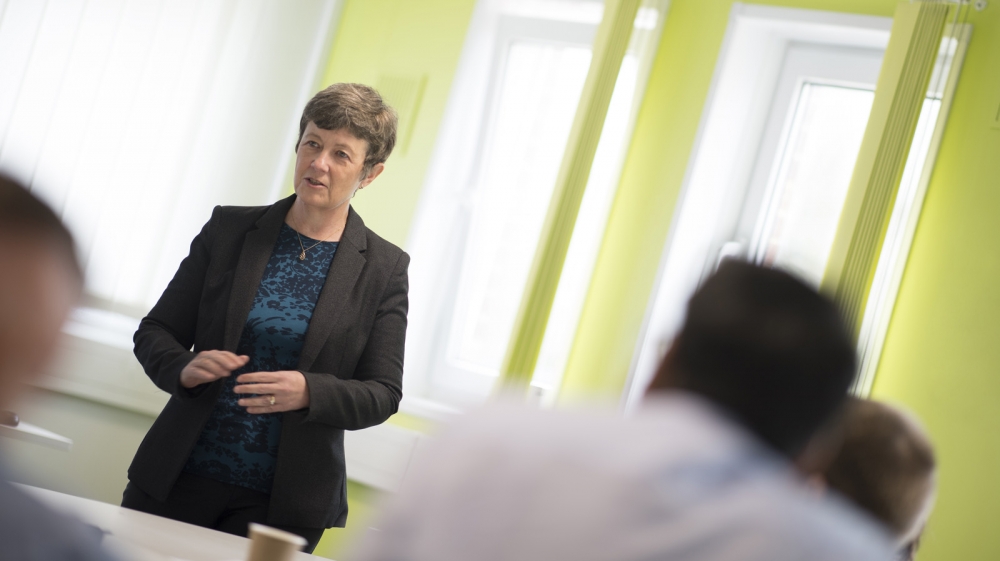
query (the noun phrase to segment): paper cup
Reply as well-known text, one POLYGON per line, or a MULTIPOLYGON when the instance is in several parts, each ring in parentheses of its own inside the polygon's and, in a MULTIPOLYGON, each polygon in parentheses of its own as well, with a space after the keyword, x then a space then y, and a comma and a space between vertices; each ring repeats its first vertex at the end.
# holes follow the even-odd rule
POLYGON ((247 561, 291 561, 294 557, 296 552, 300 551, 307 543, 306 539, 298 535, 259 524, 249 523, 249 537, 251 541, 247 561))

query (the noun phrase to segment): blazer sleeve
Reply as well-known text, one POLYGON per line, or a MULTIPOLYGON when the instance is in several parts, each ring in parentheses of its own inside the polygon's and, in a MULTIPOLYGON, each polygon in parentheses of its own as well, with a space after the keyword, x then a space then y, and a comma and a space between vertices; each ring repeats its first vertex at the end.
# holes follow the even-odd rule
POLYGON ((402 395, 403 362, 408 306, 408 273, 409 255, 401 253, 378 306, 374 323, 366 344, 356 366, 353 379, 343 379, 326 374, 303 372, 307 382, 310 400, 306 421, 318 422, 347 430, 358 430, 382 423, 397 411, 402 395))
POLYGON ((200 302, 205 278, 209 262, 211 230, 220 208, 216 206, 210 219, 191 243, 189 254, 181 263, 176 273, 149 314, 141 321, 133 339, 135 355, 145 372, 157 387, 179 399, 191 398, 196 396, 209 385, 207 383, 189 390, 180 384, 180 372, 196 355, 191 350, 194 343, 200 302))

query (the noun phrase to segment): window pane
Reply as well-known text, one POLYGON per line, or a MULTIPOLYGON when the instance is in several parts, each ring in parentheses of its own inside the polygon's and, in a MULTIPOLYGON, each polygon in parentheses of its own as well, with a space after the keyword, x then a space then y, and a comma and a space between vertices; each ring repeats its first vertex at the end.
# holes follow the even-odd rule
POLYGON ((786 140, 777 157, 778 165, 771 189, 771 203, 764 213, 765 218, 758 248, 758 258, 766 264, 777 266, 794 272, 816 285, 821 282, 866 126, 874 95, 870 90, 821 84, 805 83, 802 87, 786 140))
POLYGON ((590 49, 522 41, 510 45, 488 136, 484 143, 483 159, 466 253, 464 257, 458 297, 449 337, 449 359, 453 364, 489 375, 498 374, 509 339, 550 199, 591 57, 590 49))

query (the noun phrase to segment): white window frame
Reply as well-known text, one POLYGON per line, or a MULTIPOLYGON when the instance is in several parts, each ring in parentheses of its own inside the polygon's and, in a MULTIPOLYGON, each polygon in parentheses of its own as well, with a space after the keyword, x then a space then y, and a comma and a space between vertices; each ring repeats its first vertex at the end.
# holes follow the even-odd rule
POLYGON ((547 5, 558 7, 555 3, 484 1, 477 4, 449 103, 449 112, 442 125, 425 188, 408 243, 412 254, 410 325, 408 329, 402 411, 424 417, 439 418, 475 403, 488 393, 496 380, 495 376, 448 363, 447 354, 464 252, 464 235, 469 229, 483 160, 498 108, 497 91, 504 74, 509 47, 515 41, 534 41, 564 45, 590 47, 600 21, 602 6, 597 2, 577 1, 573 4, 597 9, 578 11, 575 20, 556 10, 546 13, 537 9, 547 5), (441 167, 456 160, 461 160, 463 168, 441 167), (451 155, 457 149, 470 158, 455 158, 451 155))
POLYGON ((792 43, 787 50, 784 68, 778 80, 774 98, 762 137, 757 159, 748 186, 743 211, 729 239, 747 243, 747 257, 756 262, 762 261, 766 243, 774 218, 777 200, 781 193, 776 192, 781 168, 777 159, 778 153, 787 143, 798 104, 791 96, 800 95, 805 84, 830 85, 874 91, 884 52, 878 49, 836 46, 820 46, 792 43))
MULTIPOLYGON (((520 16, 504 15, 499 21, 495 57, 491 66, 494 70, 487 100, 488 111, 479 127, 480 133, 476 158, 474 164, 474 180, 469 183, 461 195, 466 202, 475 199, 483 168, 484 153, 489 149, 489 139, 496 125, 499 101, 496 95, 505 72, 509 48, 516 42, 531 42, 548 43, 563 46, 591 46, 598 25, 577 22, 531 19, 520 16)), ((433 353, 437 359, 431 366, 439 380, 440 385, 447 388, 446 392, 461 394, 460 400, 467 401, 478 395, 488 394, 496 380, 495 375, 471 366, 461 366, 448 360, 449 348, 453 343, 457 297, 441 308, 437 327, 441 335, 435 339, 433 353)), ((448 276, 456 291, 461 278, 462 262, 460 257, 453 274, 448 276)))
MULTIPOLYGON (((438 362, 444 359, 461 266, 463 238, 453 232, 467 230, 472 213, 470 186, 474 185, 488 128, 468 123, 489 124, 496 104, 493 97, 510 41, 522 38, 590 46, 602 17, 603 2, 591 0, 480 0, 474 12, 451 94, 408 243, 413 260, 410 271, 410 325, 408 329, 403 398, 400 408, 403 412, 433 419, 445 418, 485 398, 497 378, 451 369, 453 387, 440 383, 438 362)), ((590 275, 596 258, 595 235, 599 246, 641 101, 669 6, 668 0, 651 0, 639 9, 629 51, 635 58, 635 87, 624 122, 602 136, 601 150, 606 142, 622 143, 620 154, 606 159, 597 174, 592 173, 580 212, 591 231, 575 230, 566 265, 590 275)), ((550 321, 576 324, 586 294, 563 273, 550 321)), ((528 397, 539 404, 551 404, 559 391, 552 370, 538 364, 528 397)), ((541 355, 557 361, 563 356, 566 332, 547 331, 541 355)))

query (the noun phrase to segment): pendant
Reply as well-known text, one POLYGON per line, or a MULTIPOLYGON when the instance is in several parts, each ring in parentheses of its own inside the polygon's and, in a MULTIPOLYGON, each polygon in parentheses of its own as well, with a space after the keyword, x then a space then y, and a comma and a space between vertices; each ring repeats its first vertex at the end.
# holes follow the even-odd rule
POLYGON ((300 260, 304 261, 306 257, 305 251, 304 250, 300 253, 299 258, 300 260))

